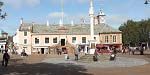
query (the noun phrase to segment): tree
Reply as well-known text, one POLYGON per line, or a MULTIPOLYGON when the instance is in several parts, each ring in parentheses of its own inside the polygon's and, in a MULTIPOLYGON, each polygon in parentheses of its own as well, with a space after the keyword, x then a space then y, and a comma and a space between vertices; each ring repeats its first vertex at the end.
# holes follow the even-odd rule
POLYGON ((123 39, 123 43, 126 44, 130 44, 131 46, 135 46, 142 42, 148 42, 149 40, 150 25, 150 19, 146 19, 148 20, 144 20, 138 21, 128 20, 126 23, 122 24, 119 28, 120 31, 122 31, 123 39))
POLYGON ((4 3, 0 1, 0 17, 1 19, 5 19, 6 15, 7 17, 6 11, 4 14, 2 11, 2 7, 4 4, 4 3))

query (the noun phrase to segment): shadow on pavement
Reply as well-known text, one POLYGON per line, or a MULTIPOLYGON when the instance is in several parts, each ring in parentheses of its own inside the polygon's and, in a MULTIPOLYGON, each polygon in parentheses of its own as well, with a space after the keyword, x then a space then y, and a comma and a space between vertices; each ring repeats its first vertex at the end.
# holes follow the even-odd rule
POLYGON ((1 67, 0 70, 0 75, 93 75, 85 72, 88 70, 83 67, 84 66, 79 65, 64 63, 57 64, 45 63, 28 64, 27 64, 23 63, 24 64, 10 65, 9 66, 5 68, 0 66, 1 67))
POLYGON ((9 62, 10 63, 12 64, 22 62, 24 60, 22 59, 10 59, 9 62))
POLYGON ((145 57, 150 58, 150 54, 144 54, 144 56, 147 56, 145 57))

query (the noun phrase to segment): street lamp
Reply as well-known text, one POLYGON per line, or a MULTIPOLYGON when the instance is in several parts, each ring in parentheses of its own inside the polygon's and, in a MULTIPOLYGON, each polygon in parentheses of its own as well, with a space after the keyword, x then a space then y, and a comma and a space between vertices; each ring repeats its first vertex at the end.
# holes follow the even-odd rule
POLYGON ((149 4, 150 0, 145 0, 145 3, 143 4, 149 4))

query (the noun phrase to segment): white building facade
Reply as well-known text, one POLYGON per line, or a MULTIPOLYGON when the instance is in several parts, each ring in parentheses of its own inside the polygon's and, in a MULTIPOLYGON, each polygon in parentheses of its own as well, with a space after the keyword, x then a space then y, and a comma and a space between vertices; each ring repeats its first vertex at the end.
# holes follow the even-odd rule
MULTIPOLYGON (((100 13, 96 19, 94 17, 94 13, 93 0, 90 0, 90 8, 89 12, 90 18, 90 24, 86 24, 82 25, 78 24, 71 23, 73 24, 67 24, 69 25, 62 24, 61 19, 59 25, 53 24, 49 25, 49 24, 48 20, 47 23, 43 25, 32 23, 24 23, 22 18, 19 29, 17 31, 15 36, 14 37, 14 43, 15 43, 17 47, 17 52, 20 54, 24 49, 27 54, 37 53, 46 54, 49 52, 49 48, 55 45, 59 45, 58 44, 62 46, 66 46, 67 42, 68 43, 72 45, 83 45, 86 53, 87 53, 87 46, 89 45, 89 41, 91 40, 95 40, 97 44, 102 44, 100 40, 100 33, 101 33, 119 32, 121 34, 119 30, 115 29, 114 29, 106 24, 105 23, 105 15, 101 10, 100 13)), ((119 41, 119 44, 121 44, 123 43, 119 41)), ((120 37, 118 38, 123 38, 121 37, 120 37)), ((118 43, 117 41, 116 43, 118 43)))

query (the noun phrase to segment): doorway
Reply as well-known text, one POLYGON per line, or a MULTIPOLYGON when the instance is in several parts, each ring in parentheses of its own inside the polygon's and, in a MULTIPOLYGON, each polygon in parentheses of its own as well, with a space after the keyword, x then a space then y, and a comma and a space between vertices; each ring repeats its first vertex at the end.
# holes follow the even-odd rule
POLYGON ((41 48, 41 54, 44 54, 44 48, 41 48))
POLYGON ((65 46, 65 39, 61 39, 61 46, 65 46))

